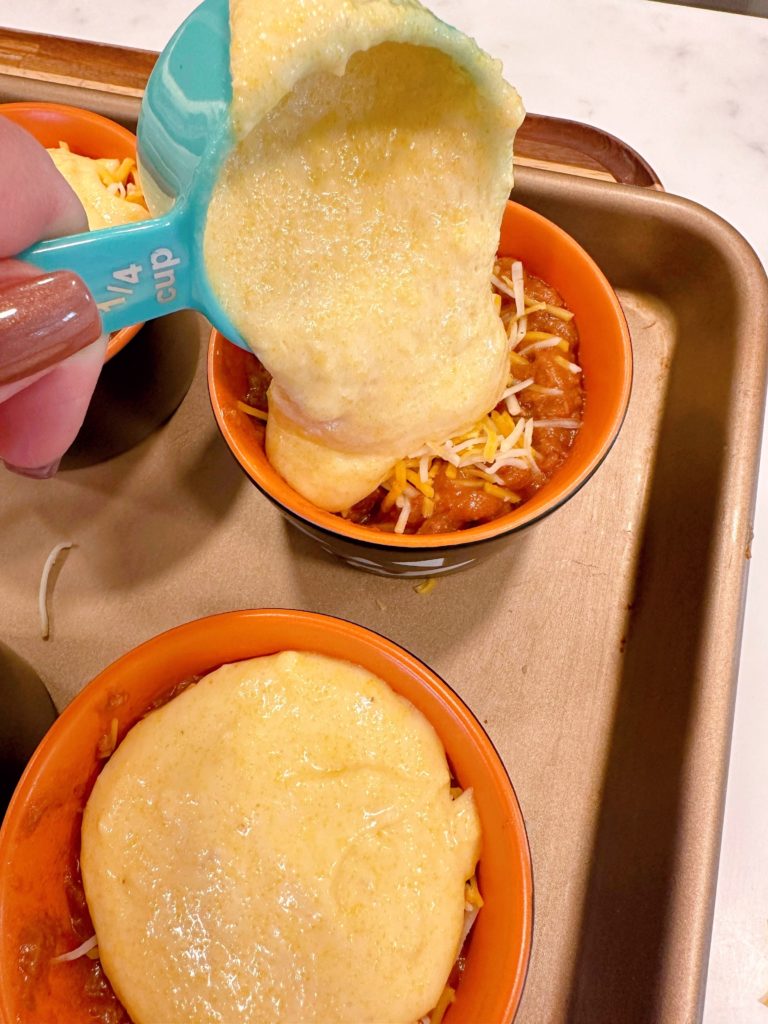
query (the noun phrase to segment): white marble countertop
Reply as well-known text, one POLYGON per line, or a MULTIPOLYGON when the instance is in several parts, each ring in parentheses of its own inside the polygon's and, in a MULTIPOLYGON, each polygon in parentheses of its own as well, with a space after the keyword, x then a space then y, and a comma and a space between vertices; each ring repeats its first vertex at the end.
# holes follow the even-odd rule
MULTIPOLYGON (((504 61, 506 77, 517 86, 529 110, 584 121, 610 131, 636 148, 654 167, 668 191, 691 198, 720 214, 742 232, 768 267, 768 20, 638 0, 541 0, 515 5, 505 0, 432 0, 430 7, 504 61)), ((768 653, 764 624, 768 611, 768 443, 764 446, 737 701, 715 919, 704 1019, 705 1024, 768 1024, 768 1010, 757 1001, 768 988, 768 729, 768 653)), ((116 18, 113 6, 89 0, 52 5, 49 0, 3 0, 0 22, 3 26, 158 50, 195 4, 194 0, 135 0, 116 18)))

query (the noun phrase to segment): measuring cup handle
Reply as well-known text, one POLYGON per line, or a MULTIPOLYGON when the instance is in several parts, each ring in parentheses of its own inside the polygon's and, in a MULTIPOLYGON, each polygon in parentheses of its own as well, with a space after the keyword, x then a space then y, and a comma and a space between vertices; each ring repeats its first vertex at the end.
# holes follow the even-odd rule
POLYGON ((176 207, 167 216, 41 242, 21 253, 19 257, 47 271, 66 269, 76 272, 91 290, 101 313, 104 330, 109 332, 191 306, 192 274, 190 263, 192 240, 183 208, 176 207))

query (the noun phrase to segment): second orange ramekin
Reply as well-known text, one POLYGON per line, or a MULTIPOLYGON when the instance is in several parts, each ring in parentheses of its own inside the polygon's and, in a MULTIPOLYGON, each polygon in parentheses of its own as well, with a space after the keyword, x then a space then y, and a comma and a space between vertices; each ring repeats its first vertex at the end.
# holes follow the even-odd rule
MULTIPOLYGON (((126 158, 136 159, 136 137, 127 129, 117 123, 91 111, 62 104, 29 101, 0 104, 0 114, 22 127, 31 134, 46 148, 56 148, 61 141, 66 142, 74 153, 94 159, 106 158, 122 160, 126 158)), ((110 337, 104 361, 110 360, 136 335, 143 325, 139 323, 114 332, 110 337)))
POLYGON ((573 497, 592 476, 606 456, 619 433, 628 404, 632 374, 632 351, 627 323, 611 285, 585 250, 558 226, 528 208, 509 201, 502 223, 498 255, 520 258, 528 271, 555 287, 575 316, 580 338, 579 355, 582 367, 585 396, 583 422, 567 460, 535 495, 513 511, 493 521, 451 533, 403 535, 381 532, 320 509, 290 487, 271 466, 263 446, 263 428, 236 406, 246 395, 249 354, 230 343, 214 329, 208 352, 208 384, 215 417, 229 448, 252 481, 298 529, 315 539, 326 550, 354 566, 381 575, 425 578, 465 568, 492 554, 515 533, 543 519, 573 497))
POLYGON ((229 612, 193 621, 151 639, 110 665, 72 701, 42 740, 17 788, 0 831, 0 1024, 37 1024, 43 1020, 82 1024, 92 1020, 93 1002, 85 993, 90 961, 51 965, 39 962, 37 976, 30 981, 19 967, 24 945, 37 940, 48 948, 47 959, 78 944, 71 931, 72 887, 66 880, 78 854, 81 814, 100 768, 99 743, 117 721, 118 742, 155 702, 167 697, 178 683, 226 663, 285 650, 312 651, 361 665, 411 702, 428 718, 440 737, 457 784, 473 789, 482 829, 482 846, 477 875, 484 902, 465 950, 466 964, 444 1024, 510 1024, 520 1001, 532 944, 533 883, 529 849, 522 814, 504 765, 480 723, 456 693, 422 662, 384 637, 350 622, 318 614, 282 609, 229 612))

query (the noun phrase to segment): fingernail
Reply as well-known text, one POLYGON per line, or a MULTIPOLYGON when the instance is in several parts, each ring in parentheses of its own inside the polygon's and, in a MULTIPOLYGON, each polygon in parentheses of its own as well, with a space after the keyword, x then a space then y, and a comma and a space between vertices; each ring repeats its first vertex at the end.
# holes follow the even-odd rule
POLYGON ((52 366, 93 342, 101 332, 101 320, 95 301, 81 279, 71 271, 57 271, 40 277, 19 281, 0 289, 0 384, 9 384, 52 366))
POLYGON ((60 465, 60 459, 57 459, 49 464, 41 467, 32 468, 15 466, 3 460, 4 467, 13 473, 23 476, 35 479, 49 479, 55 475, 60 465))

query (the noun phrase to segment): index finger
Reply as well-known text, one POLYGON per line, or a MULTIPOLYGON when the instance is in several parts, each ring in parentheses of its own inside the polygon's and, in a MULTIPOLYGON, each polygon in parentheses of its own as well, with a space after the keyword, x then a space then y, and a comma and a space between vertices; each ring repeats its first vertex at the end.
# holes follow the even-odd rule
POLYGON ((0 224, 0 259, 15 255, 38 240, 52 238, 87 230, 87 219, 79 200, 63 176, 59 173, 45 149, 26 130, 0 115, 0 209, 4 212, 0 224))

